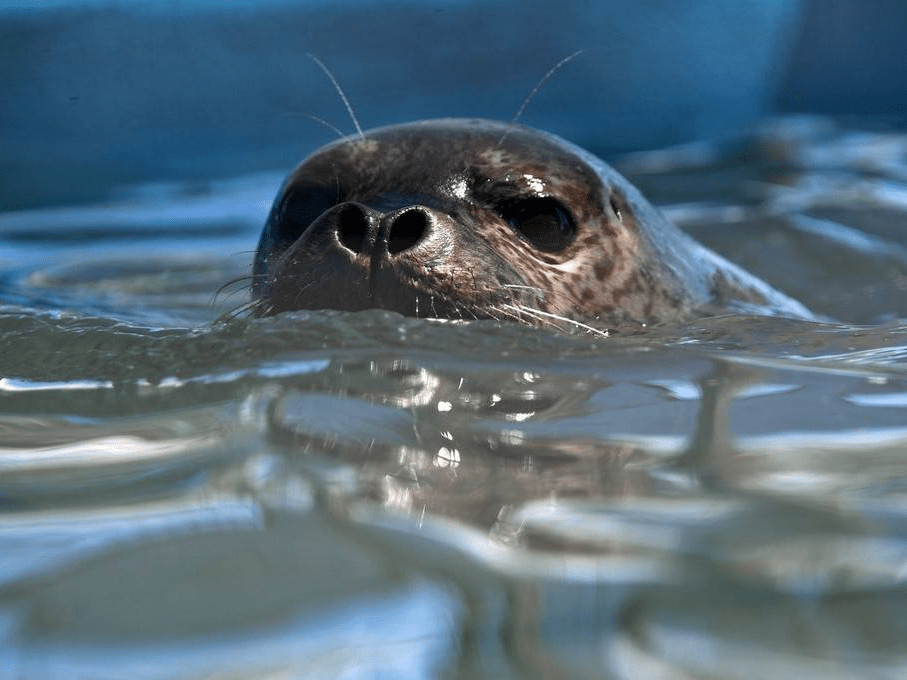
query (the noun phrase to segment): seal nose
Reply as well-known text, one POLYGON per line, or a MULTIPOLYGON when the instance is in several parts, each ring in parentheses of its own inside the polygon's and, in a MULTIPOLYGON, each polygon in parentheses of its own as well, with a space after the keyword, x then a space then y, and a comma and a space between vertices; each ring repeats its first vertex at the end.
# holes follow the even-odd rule
POLYGON ((345 203, 337 208, 334 220, 337 237, 341 244, 356 254, 361 254, 371 245, 385 243, 389 256, 394 256, 415 246, 425 237, 429 227, 429 219, 425 209, 418 206, 408 207, 384 214, 362 205, 354 203, 345 203))
POLYGON ((365 207, 350 203, 345 203, 338 208, 335 220, 336 233, 340 242, 347 248, 357 254, 361 253, 365 247, 369 235, 371 223, 375 221, 365 207))
POLYGON ((399 210, 387 216, 383 222, 388 222, 384 230, 388 252, 391 256, 396 255, 417 245, 427 233, 429 224, 428 217, 424 209, 416 207, 399 210))

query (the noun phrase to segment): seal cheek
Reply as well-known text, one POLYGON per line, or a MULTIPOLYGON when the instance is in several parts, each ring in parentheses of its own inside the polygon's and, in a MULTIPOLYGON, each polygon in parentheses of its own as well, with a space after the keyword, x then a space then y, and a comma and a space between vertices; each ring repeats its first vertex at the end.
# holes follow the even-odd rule
POLYGON ((603 283, 607 280, 613 271, 614 267, 614 261, 610 258, 604 258, 594 263, 592 269, 596 281, 603 283))

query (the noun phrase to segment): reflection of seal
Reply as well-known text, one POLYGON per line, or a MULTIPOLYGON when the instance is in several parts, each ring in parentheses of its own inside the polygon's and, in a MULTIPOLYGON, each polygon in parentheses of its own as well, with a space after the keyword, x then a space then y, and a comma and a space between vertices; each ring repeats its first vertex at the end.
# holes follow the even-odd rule
POLYGON ((599 319, 609 324, 643 324, 731 311, 746 311, 808 317, 807 309, 693 241, 665 219, 623 177, 591 154, 553 135, 525 127, 482 120, 441 119, 376 129, 357 139, 340 140, 315 152, 289 176, 272 208, 255 257, 253 291, 259 316, 295 309, 387 309, 418 317, 509 319, 540 324, 559 317, 599 319))

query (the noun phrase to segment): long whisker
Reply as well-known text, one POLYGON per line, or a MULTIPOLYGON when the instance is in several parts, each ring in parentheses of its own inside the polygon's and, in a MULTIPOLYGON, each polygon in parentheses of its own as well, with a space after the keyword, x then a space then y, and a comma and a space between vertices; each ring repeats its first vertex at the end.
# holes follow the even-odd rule
MULTIPOLYGON (((539 287, 535 286, 516 284, 508 284, 506 283, 501 286, 510 290, 522 290, 529 291, 536 301, 541 301, 545 296, 539 287)), ((517 298, 513 295, 512 299, 515 303, 517 298)))
POLYGON ((553 327, 561 331, 566 332, 565 328, 561 327, 551 319, 546 318, 537 312, 538 310, 519 305, 505 305, 501 307, 515 310, 518 321, 526 323, 526 317, 543 325, 553 327))
POLYGON ((254 310, 257 306, 261 304, 261 300, 252 300, 244 303, 225 312, 218 317, 217 321, 226 321, 238 318, 243 314, 254 310))
POLYGON ((306 114, 306 116, 315 121, 323 125, 328 128, 334 132, 342 139, 346 138, 347 136, 342 130, 320 117, 310 114, 306 114))
POLYGON ((536 292, 540 291, 540 288, 536 286, 525 285, 521 284, 503 283, 502 287, 510 289, 529 290, 536 292))
POLYGON ((226 282, 218 288, 214 295, 215 299, 228 287, 236 284, 254 280, 256 275, 245 275, 234 278, 226 282))
POLYGON ((306 55, 320 67, 330 80, 343 102, 352 120, 360 138, 360 140, 365 141, 365 136, 357 118, 345 94, 333 74, 321 60, 313 54, 310 53, 306 55))
MULTIPOLYGON (((212 308, 218 304, 218 300, 225 290, 231 286, 250 281, 255 279, 255 275, 245 275, 228 281, 219 287, 212 295, 209 304, 212 308)), ((230 292, 223 301, 228 300, 234 296, 242 293, 248 291, 248 286, 244 285, 230 292)))
POLYGON ((553 75, 556 71, 583 52, 582 48, 561 60, 551 68, 533 88, 523 101, 516 113, 509 123, 504 133, 498 142, 497 147, 501 146, 524 111, 528 104, 553 75))
POLYGON ((523 320, 520 315, 498 307, 493 307, 488 310, 490 315, 496 320, 505 321, 522 322, 523 320))
POLYGON ((603 331, 571 318, 534 309, 512 305, 502 305, 506 308, 514 309, 529 316, 540 320, 552 322, 552 326, 554 321, 567 324, 575 328, 581 329, 598 337, 605 338, 610 337, 610 330, 603 331))

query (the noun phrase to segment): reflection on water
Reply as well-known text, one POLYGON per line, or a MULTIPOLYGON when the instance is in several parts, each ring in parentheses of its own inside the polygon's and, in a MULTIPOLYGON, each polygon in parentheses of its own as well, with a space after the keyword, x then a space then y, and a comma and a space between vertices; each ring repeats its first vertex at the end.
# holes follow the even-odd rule
POLYGON ((907 156, 903 134, 842 132, 826 121, 775 122, 753 138, 717 146, 703 145, 627 158, 624 168, 687 229, 829 317, 825 323, 731 316, 602 339, 494 323, 426 323, 383 312, 308 312, 260 320, 212 319, 244 303, 241 282, 211 300, 219 285, 244 276, 276 178, 241 180, 187 193, 165 187, 97 207, 0 215, 0 531, 0 678, 405 677, 837 678, 902 677, 907 671, 907 587, 907 331, 903 292, 907 278, 907 156))

